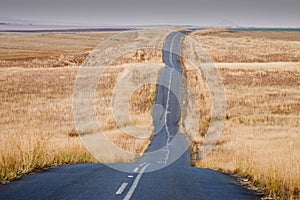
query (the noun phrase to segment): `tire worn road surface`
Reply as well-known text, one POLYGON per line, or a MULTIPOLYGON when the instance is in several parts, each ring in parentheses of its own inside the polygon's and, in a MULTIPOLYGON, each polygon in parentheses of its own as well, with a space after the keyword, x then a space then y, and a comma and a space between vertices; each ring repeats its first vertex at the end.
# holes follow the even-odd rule
POLYGON ((13 199, 52 199, 63 200, 80 199, 84 200, 89 199, 127 199, 178 199, 182 200, 187 199, 204 199, 202 200, 225 199, 231 200, 238 199, 261 199, 257 195, 242 186, 232 177, 213 170, 194 168, 190 166, 190 157, 188 149, 188 144, 183 135, 178 131, 178 123, 180 116, 181 88, 181 68, 178 57, 181 40, 184 34, 177 32, 173 32, 166 39, 164 47, 163 57, 166 67, 161 71, 155 108, 153 114, 155 129, 155 135, 145 155, 135 163, 127 164, 112 164, 113 168, 103 164, 85 164, 65 166, 50 169, 44 172, 31 175, 23 176, 21 179, 8 184, 0 186, 0 199, 6 200, 13 199), (115 170, 120 167, 123 170, 115 170))

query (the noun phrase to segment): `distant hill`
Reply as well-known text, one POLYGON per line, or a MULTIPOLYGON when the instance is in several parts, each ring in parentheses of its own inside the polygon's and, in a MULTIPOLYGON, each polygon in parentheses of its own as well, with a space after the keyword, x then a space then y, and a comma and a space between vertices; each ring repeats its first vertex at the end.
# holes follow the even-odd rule
POLYGON ((231 20, 225 19, 223 20, 217 24, 217 26, 222 27, 238 27, 238 25, 231 20))

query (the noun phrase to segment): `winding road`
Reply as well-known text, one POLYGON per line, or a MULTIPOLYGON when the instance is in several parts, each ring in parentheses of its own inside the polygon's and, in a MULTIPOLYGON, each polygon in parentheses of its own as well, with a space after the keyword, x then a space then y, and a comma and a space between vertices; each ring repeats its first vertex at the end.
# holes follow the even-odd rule
POLYGON ((155 108, 153 112, 153 116, 155 128, 155 134, 151 143, 144 156, 135 163, 127 164, 123 164, 119 163, 110 165, 124 170, 117 170, 104 164, 84 164, 65 166, 53 168, 41 173, 24 176, 18 180, 5 185, 0 185, 0 200, 34 199, 55 199, 59 200, 84 199, 121 199, 125 200, 134 199, 202 199, 206 200, 221 199, 260 199, 260 197, 240 185, 237 180, 230 176, 213 170, 194 168, 191 165, 188 144, 183 134, 179 133, 178 124, 180 116, 181 88, 181 74, 182 70, 178 56, 180 49, 181 40, 184 34, 177 32, 173 32, 166 39, 164 46, 163 59, 166 66, 161 72, 160 76, 155 108))

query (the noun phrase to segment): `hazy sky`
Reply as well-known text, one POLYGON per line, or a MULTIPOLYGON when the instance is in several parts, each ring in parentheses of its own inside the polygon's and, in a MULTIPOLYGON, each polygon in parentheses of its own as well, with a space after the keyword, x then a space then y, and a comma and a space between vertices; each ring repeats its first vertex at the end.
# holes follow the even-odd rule
POLYGON ((113 24, 118 25, 165 24, 180 24, 203 25, 217 25, 225 20, 227 25, 231 21, 233 24, 245 26, 296 26, 300 27, 300 0, 150 0, 60 0, 0 0, 0 16, 6 16, 24 19, 30 19, 44 21, 78 22, 88 24, 113 24))

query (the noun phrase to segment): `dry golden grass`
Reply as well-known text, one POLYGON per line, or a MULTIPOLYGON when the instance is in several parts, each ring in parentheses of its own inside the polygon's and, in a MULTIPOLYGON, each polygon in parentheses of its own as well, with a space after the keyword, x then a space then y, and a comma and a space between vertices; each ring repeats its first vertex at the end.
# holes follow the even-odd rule
POLYGON ((244 62, 297 62, 300 60, 300 36, 299 32, 254 32, 233 32, 222 29, 214 29, 212 30, 204 30, 191 33, 190 36, 198 42, 210 55, 214 62, 219 62, 224 63, 231 62, 235 63, 244 62))
MULTIPOLYGON (((87 151, 78 137, 72 111, 72 98, 75 79, 80 69, 79 65, 86 59, 86 55, 102 41, 112 35, 111 33, 89 33, 85 34, 8 34, 0 35, 1 44, 0 69, 0 167, 0 182, 4 183, 27 173, 53 166, 72 163, 87 162, 96 162, 92 155, 87 151)), ((97 145, 100 149, 100 153, 96 155, 97 161, 114 162, 127 162, 132 161, 142 154, 149 142, 153 127, 150 111, 155 96, 156 85, 148 84, 131 91, 129 106, 132 121, 121 124, 116 124, 112 112, 111 100, 113 99, 113 91, 119 78, 131 72, 137 84, 147 76, 157 77, 162 65, 149 66, 149 70, 146 69, 142 76, 134 70, 147 63, 161 63, 160 53, 151 49, 142 49, 141 52, 130 52, 117 59, 105 72, 98 82, 95 101, 98 120, 102 121, 99 130, 103 130, 109 141, 119 148, 124 150, 124 154, 117 154, 114 150, 108 151, 105 147, 105 142, 101 141, 97 145), (145 127, 144 136, 138 135, 135 126, 145 127), (135 63, 128 65, 123 64, 131 61, 135 63)), ((146 45, 152 46, 151 42, 162 46, 165 36, 157 34, 155 38, 147 37, 146 33, 140 32, 134 36, 146 45)), ((97 137, 97 129, 94 135, 92 131, 82 137, 97 137)), ((104 47, 96 47, 101 51, 104 47)))
POLYGON ((16 133, 12 134, 0 133, 0 139, 1 143, 0 148, 1 155, 0 160, 0 183, 4 183, 15 179, 24 174, 33 172, 53 166, 68 164, 90 162, 95 162, 95 159, 88 153, 80 142, 78 138, 69 138, 62 136, 53 136, 40 134, 24 133, 16 133))
POLYGON ((95 48, 100 42, 114 35, 116 33, 79 33, 45 34, 38 33, 36 34, 15 34, 8 33, 4 34, 0 34, 0 67, 21 67, 23 68, 28 67, 32 68, 47 67, 76 66, 80 65, 84 60, 88 54, 88 52, 95 48))
MULTIPOLYGON (((225 85, 227 97, 227 116, 224 130, 214 150, 203 160, 193 162, 200 167, 207 167, 242 175, 267 191, 267 195, 285 198, 296 198, 299 193, 300 134, 299 130, 300 75, 298 63, 277 63, 280 62, 299 62, 299 33, 251 32, 236 33, 221 30, 205 31, 191 34, 209 53, 215 61, 227 63, 218 64, 225 85), (248 62, 275 62, 273 63, 246 63, 248 62)), ((94 34, 24 34, 0 35, 1 56, 0 61, 0 132, 0 182, 5 182, 26 173, 51 166, 70 163, 95 161, 82 145, 77 137, 68 137, 77 135, 72 114, 72 96, 75 78, 81 64, 89 51, 110 35, 94 34), (60 41, 52 45, 51 38, 60 41), (62 67, 66 65, 74 67, 62 67)), ((98 128, 105 131, 105 135, 114 145, 130 153, 119 154, 113 151, 109 154, 102 153, 97 159, 104 161, 131 161, 141 154, 149 143, 151 127, 146 127, 144 136, 136 131, 135 125, 143 127, 152 122, 149 112, 154 99, 155 85, 148 84, 134 91, 129 100, 129 111, 133 121, 122 121, 121 128, 115 123, 112 113, 111 103, 113 92, 118 80, 139 67, 139 63, 161 63, 161 51, 147 48, 127 53, 116 60, 99 81, 96 96, 96 107, 98 120, 105 122, 98 128), (123 63, 134 63, 129 65, 123 63)), ((210 121, 210 96, 202 74, 196 74, 191 66, 184 62, 186 76, 193 95, 189 93, 188 107, 184 117, 184 131, 194 139, 192 151, 196 155, 202 143, 210 121), (201 105, 198 110, 193 109, 197 103, 201 105)), ((152 46, 162 45, 165 35, 159 35, 151 41, 147 41, 147 37, 138 34, 128 37, 129 40, 144 41, 152 46)), ((201 62, 202 56, 193 55, 195 50, 188 45, 183 48, 183 53, 189 58, 194 58, 201 62)), ((162 66, 158 65, 147 72, 152 75, 156 75, 162 66)), ((97 133, 83 136, 97 139, 97 133)), ((136 81, 143 80, 144 76, 135 76, 136 81)), ((103 153, 106 147, 104 143, 99 150, 103 153)), ((120 40, 115 39, 116 46, 120 40)))
POLYGON ((210 109, 211 105, 210 98, 210 94, 207 86, 204 79, 203 74, 198 74, 195 69, 193 69, 188 65, 186 64, 187 68, 184 71, 184 76, 187 81, 187 85, 185 89, 187 92, 187 96, 188 102, 186 102, 186 109, 186 113, 182 113, 182 132, 186 134, 191 138, 192 142, 191 148, 192 162, 196 162, 198 158, 198 153, 204 140, 204 137, 208 129, 209 125, 211 121, 210 109))
MULTIPOLYGON (((202 160, 193 162, 196 166, 216 169, 242 176, 242 183, 246 185, 250 182, 254 185, 264 190, 266 196, 282 199, 298 199, 300 188, 300 117, 300 63, 283 61, 299 61, 298 55, 299 51, 298 42, 293 41, 300 39, 293 33, 288 33, 285 39, 292 42, 275 41, 282 34, 270 33, 233 33, 221 30, 212 30, 196 35, 197 40, 205 43, 214 60, 228 62, 215 64, 221 72, 226 91, 227 105, 227 112, 224 130, 212 152, 202 160), (222 44, 227 48, 234 48, 237 40, 245 40, 244 36, 253 38, 248 38, 251 44, 244 46, 239 45, 239 54, 234 51, 228 53, 220 49, 222 44), (268 44, 279 50, 280 57, 268 57, 268 44), (247 61, 263 62, 272 61, 272 63, 238 63, 247 61), (245 59, 240 59, 237 55, 246 55, 245 59), (280 52, 279 45, 283 48, 280 52)), ((197 120, 190 119, 189 127, 198 126, 200 134, 193 145, 192 153, 197 154, 203 141, 202 135, 205 130, 205 123, 209 117, 209 109, 210 105, 206 103, 209 99, 207 93, 207 88, 203 85, 203 81, 189 65, 185 63, 187 77, 189 84, 197 93, 204 95, 197 96, 198 103, 204 107, 201 112, 200 124, 197 120)), ((202 57, 198 56, 200 63, 202 57)))
POLYGON ((151 114, 151 109, 155 99, 156 84, 149 84, 134 88, 133 90, 123 81, 121 77, 130 74, 128 79, 133 81, 136 85, 144 80, 144 76, 152 76, 156 80, 159 73, 159 71, 164 65, 153 65, 144 70, 142 75, 135 70, 141 64, 130 64, 126 65, 116 66, 105 71, 104 75, 100 78, 96 95, 96 108, 98 121, 101 122, 99 129, 90 131, 96 134, 86 134, 82 139, 88 143, 91 142, 90 146, 93 148, 89 149, 97 155, 97 159, 107 162, 128 162, 133 161, 145 151, 150 142, 150 138, 153 132, 153 128, 151 114), (101 136, 99 130, 103 133, 114 146, 121 150, 121 152, 111 148, 109 152, 107 144, 95 145, 95 148, 93 141, 97 140, 98 143, 101 136), (121 81, 120 90, 116 91, 116 86, 120 80, 121 81), (116 104, 111 103, 117 100, 116 104), (128 110, 128 115, 125 111, 128 110), (125 88, 123 84, 127 86, 125 88))
MULTIPOLYGON (((2 170, 0 178, 1 182, 9 180, 27 172, 49 166, 61 164, 93 161, 92 157, 83 147, 79 139, 68 138, 70 133, 74 134, 75 127, 72 112, 72 99, 73 85, 78 67, 65 67, 63 68, 31 69, 1 69, 1 85, 0 83, 1 107, 0 113, 1 119, 0 123, 1 129, 1 150, 0 165, 2 170), (66 159, 64 154, 77 155, 74 159, 70 160, 66 159), (42 154, 37 158, 30 158, 30 156, 39 156, 35 153, 42 154), (80 156, 86 156, 85 160, 80 156)), ((99 81, 99 87, 97 91, 97 113, 99 118, 105 125, 101 129, 107 131, 106 135, 115 145, 124 150, 138 154, 142 153, 149 143, 149 138, 152 132, 144 132, 149 135, 145 139, 141 139, 128 135, 117 129, 124 125, 117 125, 111 112, 111 104, 112 92, 115 82, 118 78, 117 74, 123 72, 125 67, 115 67, 106 71, 105 77, 99 81)), ((147 86, 140 88, 134 92, 131 98, 133 123, 140 126, 151 123, 150 110, 155 95, 155 85, 147 86)), ((127 161, 131 161, 137 157, 125 157, 121 155, 105 155, 105 149, 102 149, 104 153, 102 158, 96 157, 106 162, 127 161)), ((158 72, 154 73, 155 77, 158 72)))
POLYGON ((300 76, 299 63, 287 64, 274 63, 262 65, 256 64, 249 64, 248 68, 244 67, 235 68, 223 66, 219 64, 225 84, 227 97, 227 118, 224 131, 215 150, 205 159, 197 164, 204 167, 209 167, 237 173, 247 177, 260 186, 267 190, 268 195, 283 198, 299 198, 300 178, 300 150, 300 100, 299 84, 300 76), (295 65, 289 69, 284 67, 286 65, 295 65), (263 67, 269 65, 273 67, 263 67))
POLYGON ((90 154, 86 151, 78 138, 69 138, 68 133, 71 132, 74 126, 72 116, 72 99, 71 99, 73 84, 78 68, 60 68, 38 69, 1 68, 0 99, 0 114, 1 140, 0 163, 1 169, 0 178, 0 182, 5 182, 20 176, 22 174, 45 168, 46 167, 77 162, 90 162, 94 160, 90 154))

